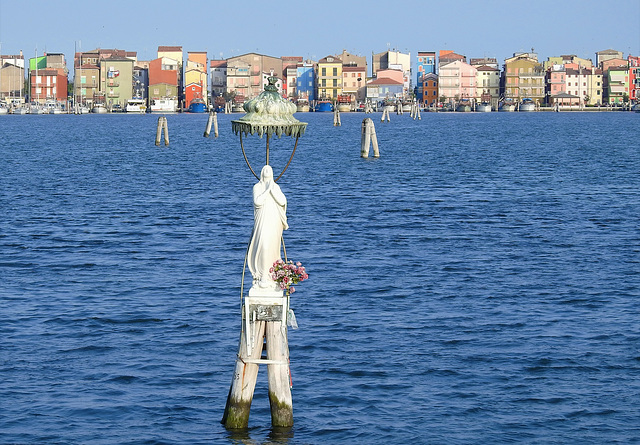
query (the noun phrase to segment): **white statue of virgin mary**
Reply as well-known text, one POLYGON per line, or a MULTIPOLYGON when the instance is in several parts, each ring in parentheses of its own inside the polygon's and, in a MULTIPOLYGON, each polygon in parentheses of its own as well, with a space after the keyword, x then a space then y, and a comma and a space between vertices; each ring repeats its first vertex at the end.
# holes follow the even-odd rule
POLYGON ((253 277, 253 287, 266 288, 275 287, 275 283, 271 277, 270 269, 275 261, 281 258, 281 239, 283 230, 288 229, 286 213, 287 199, 274 180, 272 168, 266 164, 262 169, 259 182, 254 185, 253 190, 254 218, 254 227, 248 251, 248 265, 253 277))

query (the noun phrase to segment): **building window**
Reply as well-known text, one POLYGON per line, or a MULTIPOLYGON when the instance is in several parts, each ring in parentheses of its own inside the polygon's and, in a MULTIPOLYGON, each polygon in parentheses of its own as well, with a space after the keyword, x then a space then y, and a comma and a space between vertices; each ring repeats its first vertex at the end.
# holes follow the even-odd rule
POLYGON ((333 76, 337 76, 338 75, 337 71, 338 71, 336 67, 334 67, 333 70, 333 76))
POLYGON ((322 75, 321 73, 322 76, 326 76, 326 68, 323 67, 321 71, 322 75))

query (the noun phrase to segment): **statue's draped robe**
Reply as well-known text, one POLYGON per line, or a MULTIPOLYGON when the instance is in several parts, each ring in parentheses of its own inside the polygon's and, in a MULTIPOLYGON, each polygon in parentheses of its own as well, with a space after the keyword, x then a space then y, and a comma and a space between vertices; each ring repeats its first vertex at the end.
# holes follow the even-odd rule
POLYGON ((254 227, 248 251, 248 265, 254 280, 254 285, 265 287, 274 282, 269 271, 275 261, 281 258, 281 243, 282 231, 288 229, 286 214, 286 198, 271 176, 271 190, 266 190, 267 184, 263 170, 260 181, 255 185, 253 191, 254 215, 254 227))

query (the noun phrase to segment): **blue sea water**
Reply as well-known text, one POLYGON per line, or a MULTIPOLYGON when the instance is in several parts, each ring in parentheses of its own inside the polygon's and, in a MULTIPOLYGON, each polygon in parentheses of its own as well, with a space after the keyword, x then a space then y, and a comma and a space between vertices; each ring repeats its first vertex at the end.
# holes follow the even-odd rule
MULTIPOLYGON (((229 120, 241 115, 219 115, 220 137, 203 138, 207 115, 168 115, 170 146, 154 146, 157 115, 0 116, 0 444, 333 444, 640 443, 640 115, 632 113, 575 113, 423 113, 421 121, 392 114, 390 123, 380 123, 380 114, 342 113, 342 126, 334 128, 332 113, 296 114, 310 124, 280 185, 288 200, 289 230, 284 234, 288 258, 304 263, 310 276, 291 297, 300 329, 289 331, 295 427, 285 432, 271 429, 265 369, 260 369, 248 431, 228 432, 220 423, 232 377, 240 330, 240 290, 244 256, 252 225, 251 187, 255 181, 246 165, 229 120), (360 127, 366 116, 374 118, 381 158, 360 158, 360 127)), ((285 164, 294 142, 285 137, 271 142, 271 163, 277 173, 285 164)), ((262 167, 265 140, 252 136, 244 142, 255 171, 262 167)))

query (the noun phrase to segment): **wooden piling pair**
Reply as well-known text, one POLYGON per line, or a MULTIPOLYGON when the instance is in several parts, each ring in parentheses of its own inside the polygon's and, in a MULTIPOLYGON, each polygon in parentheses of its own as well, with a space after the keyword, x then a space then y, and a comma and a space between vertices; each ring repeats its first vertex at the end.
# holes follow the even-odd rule
POLYGON ((361 157, 368 158, 370 149, 370 145, 374 145, 373 146, 374 157, 379 157, 379 150, 377 138, 373 121, 371 118, 365 118, 362 123, 361 146, 361 157))
POLYGON ((163 131, 164 129, 164 134, 165 146, 169 146, 169 139, 168 126, 166 116, 160 116, 158 119, 157 129, 155 143, 156 146, 159 146, 161 142, 163 131))
POLYGON ((386 118, 387 123, 388 122, 390 122, 389 109, 389 107, 384 105, 381 120, 381 122, 384 122, 386 118))
POLYGON ((334 110, 334 126, 341 126, 341 122, 340 113, 336 106, 336 108, 334 110))
POLYGON ((267 364, 269 396, 272 426, 277 427, 293 427, 293 415, 289 365, 289 353, 287 335, 288 298, 280 292, 272 295, 252 295, 253 288, 244 299, 242 329, 238 354, 232 383, 221 423, 230 429, 247 429, 252 400, 260 364, 267 364), (261 355, 266 349, 266 358, 261 355))
POLYGON ((418 103, 414 103, 411 108, 411 112, 410 116, 415 120, 421 120, 420 111, 420 107, 418 103))
POLYGON ((209 138, 212 126, 213 124, 214 132, 214 137, 217 138, 218 136, 218 127, 217 112, 214 111, 210 111, 206 127, 204 134, 204 138, 205 137, 209 138))

